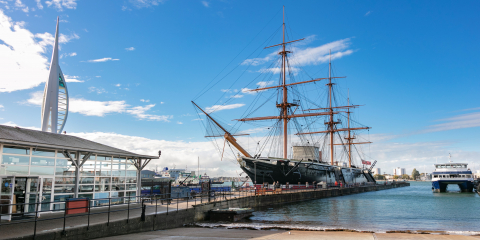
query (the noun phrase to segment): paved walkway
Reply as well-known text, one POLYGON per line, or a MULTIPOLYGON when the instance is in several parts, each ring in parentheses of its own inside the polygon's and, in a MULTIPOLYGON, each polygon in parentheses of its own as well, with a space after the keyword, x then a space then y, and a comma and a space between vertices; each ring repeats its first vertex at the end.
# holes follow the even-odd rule
POLYGON ((297 239, 306 240, 328 240, 332 239, 343 240, 382 240, 405 239, 414 239, 431 240, 435 239, 450 240, 479 240, 480 236, 446 235, 420 234, 392 233, 368 233, 346 232, 302 231, 267 230, 250 230, 228 229, 193 228, 177 228, 173 229, 147 232, 102 238, 102 240, 128 240, 132 239, 139 240, 168 240, 173 239, 178 240, 183 239, 187 240, 200 239, 230 239, 234 240, 245 239, 264 239, 293 240, 297 239))
MULTIPOLYGON (((122 220, 129 218, 136 218, 141 216, 141 204, 137 203, 129 206, 125 204, 111 206, 109 215, 108 213, 108 207, 100 207, 92 208, 89 216, 84 214, 68 215, 65 221, 65 228, 73 228, 87 225, 89 220, 91 225, 122 220)), ((177 205, 179 210, 191 208, 196 204, 208 202, 208 197, 198 198, 186 200, 174 199, 168 206, 165 201, 163 204, 160 200, 156 201, 146 202, 146 215, 151 215, 169 212, 173 212, 177 211, 177 205)), ((20 220, 13 220, 12 222, 2 221, 0 225, 0 239, 5 239, 23 236, 33 235, 35 226, 34 220, 34 216, 20 220)), ((42 213, 38 219, 36 229, 38 233, 62 230, 64 225, 64 212, 57 212, 55 213, 42 213)), ((219 201, 236 197, 253 196, 254 194, 244 192, 240 193, 236 193, 227 195, 218 195, 214 198, 211 198, 211 201, 219 201)))

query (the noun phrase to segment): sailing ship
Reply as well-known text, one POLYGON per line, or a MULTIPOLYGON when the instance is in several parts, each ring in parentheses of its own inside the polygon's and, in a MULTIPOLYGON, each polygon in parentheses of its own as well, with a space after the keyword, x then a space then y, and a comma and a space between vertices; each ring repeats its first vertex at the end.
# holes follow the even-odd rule
MULTIPOLYGON (((336 104, 334 87, 336 79, 345 77, 332 77, 332 64, 330 51, 328 77, 295 82, 292 76, 288 58, 292 53, 291 49, 287 50, 287 45, 304 40, 304 38, 286 42, 285 37, 285 14, 283 10, 283 39, 282 43, 264 48, 280 47, 279 56, 280 71, 279 84, 275 86, 267 86, 247 90, 251 92, 262 93, 277 89, 277 98, 276 107, 279 111, 277 116, 268 116, 241 118, 236 120, 241 123, 273 120, 274 124, 270 128, 269 136, 275 135, 279 138, 276 142, 272 140, 270 149, 276 150, 280 157, 261 157, 262 152, 266 149, 266 143, 257 149, 255 154, 251 155, 246 149, 242 147, 235 137, 249 134, 234 134, 212 116, 210 111, 205 111, 193 101, 194 106, 200 110, 199 114, 205 115, 209 125, 218 129, 218 134, 205 137, 224 137, 224 144, 222 154, 222 159, 225 149, 225 143, 227 143, 238 151, 237 160, 241 169, 247 174, 254 184, 273 183, 287 184, 324 183, 328 185, 350 185, 370 183, 376 183, 371 171, 376 161, 369 167, 352 164, 353 156, 357 144, 369 144, 369 141, 359 142, 354 131, 371 129, 365 126, 351 127, 351 111, 361 105, 351 105, 348 98, 348 104, 336 104), (293 90, 297 96, 299 91, 295 91, 295 87, 306 84, 328 80, 326 104, 318 103, 313 103, 316 108, 305 108, 304 101, 311 105, 313 101, 302 97, 305 101, 289 99, 293 90), (290 142, 294 136, 301 142, 291 147, 289 158, 289 138, 290 142), (318 123, 323 118, 323 126, 319 126, 319 131, 312 131, 314 123, 318 123), (296 128, 297 132, 293 136, 289 134, 292 127, 296 128), (343 148, 339 151, 347 154, 335 154, 338 147, 343 148), (329 158, 325 159, 323 152, 329 152, 329 158), (346 118, 346 123, 340 119, 337 117, 346 118), (300 124, 299 120, 305 121, 304 125, 300 124)), ((361 157, 362 164, 370 164, 361 157)), ((252 115, 252 112, 245 115, 252 115)))

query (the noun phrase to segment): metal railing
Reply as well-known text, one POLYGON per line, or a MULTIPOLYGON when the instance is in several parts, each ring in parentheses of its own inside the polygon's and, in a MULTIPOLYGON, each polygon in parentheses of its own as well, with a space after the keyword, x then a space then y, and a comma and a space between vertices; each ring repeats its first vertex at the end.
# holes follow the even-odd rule
MULTIPOLYGON (((37 223, 62 219, 62 233, 65 233, 68 219, 86 217, 86 219, 82 219, 86 224, 88 231, 91 224, 91 218, 100 215, 106 215, 106 223, 108 227, 112 221, 111 216, 114 213, 125 212, 126 216, 119 219, 129 221, 132 217, 132 213, 138 217, 139 212, 141 220, 145 221, 148 209, 148 215, 153 215, 153 223, 152 230, 155 230, 155 224, 158 213, 165 213, 167 216, 172 210, 177 212, 181 209, 187 209, 193 205, 204 203, 255 196, 308 191, 318 191, 363 186, 368 186, 371 184, 359 184, 343 186, 328 185, 324 187, 299 185, 282 185, 277 189, 272 183, 262 188, 258 183, 256 187, 238 187, 227 190, 192 193, 185 197, 181 197, 179 192, 176 196, 171 193, 134 196, 115 197, 95 199, 87 199, 88 205, 83 207, 67 207, 69 202, 79 201, 83 199, 68 199, 65 201, 43 202, 7 204, 0 204, 0 220, 2 216, 10 216, 11 222, 0 221, 0 232, 2 232, 2 228, 18 224, 33 223, 33 239, 37 234, 37 223), (2 213, 4 209, 9 209, 13 207, 24 210, 19 213, 2 213), (41 210, 43 205, 49 205, 54 204, 60 206, 60 208, 51 210, 41 210), (83 209, 83 213, 67 214, 68 211, 83 209), (165 207, 164 211, 158 212, 158 207, 165 207), (35 210, 25 212, 25 209, 35 210)), ((54 223, 51 229, 59 229, 58 223, 54 223)))

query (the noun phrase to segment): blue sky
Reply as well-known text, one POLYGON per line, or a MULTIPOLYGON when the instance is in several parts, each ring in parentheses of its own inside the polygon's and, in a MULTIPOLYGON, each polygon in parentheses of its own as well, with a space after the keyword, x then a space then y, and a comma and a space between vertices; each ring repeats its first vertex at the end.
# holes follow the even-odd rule
MULTIPOLYGON (((195 99, 203 107, 210 107, 218 101, 224 102, 222 89, 256 88, 256 82, 247 85, 263 67, 242 65, 245 59, 264 58, 276 50, 257 50, 281 41, 280 34, 274 34, 281 25, 281 6, 286 5, 287 26, 290 40, 307 37, 305 42, 295 46, 304 53, 302 68, 315 77, 327 77, 327 64, 319 59, 326 53, 313 51, 329 44, 344 54, 333 61, 336 76, 348 76, 338 84, 344 90, 350 89, 350 97, 355 104, 366 104, 358 112, 358 120, 373 128, 368 132, 375 143, 369 149, 371 156, 379 161, 378 166, 388 172, 395 167, 406 167, 410 173, 413 167, 430 168, 435 161, 446 161, 449 151, 456 160, 480 166, 479 139, 480 121, 479 72, 480 34, 478 30, 480 2, 476 1, 449 2, 423 1, 344 1, 340 2, 312 1, 144 1, 0 0, 0 124, 40 128, 40 100, 48 73, 56 16, 60 17, 60 31, 63 35, 60 52, 62 72, 67 76, 71 105, 65 131, 137 152, 153 154, 160 148, 166 155, 159 165, 193 165, 198 154, 213 174, 235 174, 235 163, 219 161, 219 155, 204 137, 204 130, 190 101, 195 99), (218 75, 222 77, 233 68, 232 73, 200 97, 194 98, 218 75), (244 70, 248 70, 236 84, 230 86, 244 70)), ((216 112, 216 116, 227 121, 238 118, 253 99, 248 93, 227 103, 246 106, 216 112)))

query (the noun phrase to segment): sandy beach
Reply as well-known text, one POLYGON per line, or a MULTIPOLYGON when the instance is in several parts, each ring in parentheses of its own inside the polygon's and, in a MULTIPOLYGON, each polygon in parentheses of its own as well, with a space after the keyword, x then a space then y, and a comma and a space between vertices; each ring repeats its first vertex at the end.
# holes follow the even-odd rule
POLYGON ((437 234, 422 234, 400 233, 364 233, 356 232, 334 231, 296 231, 274 230, 252 230, 230 229, 193 228, 177 228, 173 229, 148 232, 110 237, 101 239, 108 240, 125 240, 129 239, 142 240, 171 239, 252 239, 275 239, 284 240, 300 239, 304 240, 317 239, 321 240, 325 239, 351 240, 355 239, 366 240, 379 240, 402 239, 429 239, 476 240, 480 239, 480 236, 451 235, 437 234))

